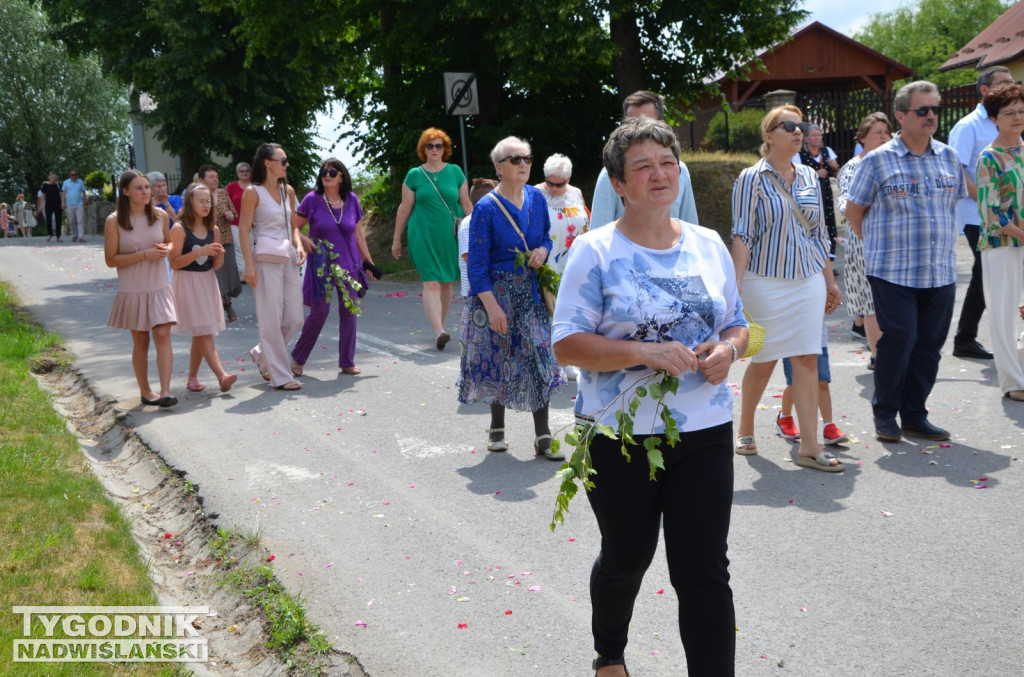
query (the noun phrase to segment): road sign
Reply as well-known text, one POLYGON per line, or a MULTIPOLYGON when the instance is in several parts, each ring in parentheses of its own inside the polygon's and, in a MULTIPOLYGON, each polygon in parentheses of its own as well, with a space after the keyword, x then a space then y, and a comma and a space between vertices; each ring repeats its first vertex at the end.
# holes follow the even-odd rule
POLYGON ((445 100, 446 114, 451 115, 474 115, 479 114, 479 108, 475 73, 446 73, 444 75, 445 100))

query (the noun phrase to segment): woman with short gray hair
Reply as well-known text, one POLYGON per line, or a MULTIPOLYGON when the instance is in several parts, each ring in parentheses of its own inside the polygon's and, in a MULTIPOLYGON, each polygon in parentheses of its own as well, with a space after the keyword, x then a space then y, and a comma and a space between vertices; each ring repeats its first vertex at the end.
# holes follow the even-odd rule
POLYGON ((490 153, 499 182, 497 187, 476 203, 471 215, 467 269, 471 292, 463 312, 460 335, 463 346, 458 398, 462 404, 489 403, 491 417, 487 450, 500 453, 509 449, 505 437, 505 409, 532 412, 534 425, 534 452, 555 461, 563 458, 552 451, 548 414, 551 393, 568 379, 556 362, 551 346, 550 322, 534 271, 543 265, 551 252, 550 225, 546 203, 540 191, 527 184, 534 159, 528 142, 509 136, 498 143, 490 153), (516 266, 517 252, 526 252, 526 266, 516 266))
POLYGON ((728 570, 727 543, 733 494, 732 395, 726 381, 732 364, 747 349, 748 333, 729 252, 717 232, 672 217, 672 206, 678 194, 681 174, 676 136, 666 122, 642 117, 626 120, 609 138, 602 157, 613 189, 624 201, 624 215, 611 224, 578 237, 562 278, 551 331, 558 360, 581 368, 574 413, 578 423, 616 427, 618 415, 645 380, 666 372, 678 378, 678 389, 664 393, 662 412, 670 414, 679 430, 675 438, 657 404, 647 398, 633 412, 635 439, 626 444, 633 462, 624 455, 623 441, 596 434, 589 443, 595 485, 586 493, 601 532, 601 549, 590 576, 593 645, 599 657, 591 664, 598 677, 626 676, 625 655, 633 607, 663 530, 669 575, 679 600, 679 627, 689 675, 727 677, 735 674, 735 616, 728 570), (652 483, 645 446, 648 437, 658 440, 664 460, 652 483))
POLYGON ((544 196, 547 202, 551 227, 552 250, 548 262, 559 274, 563 271, 568 252, 575 238, 589 229, 589 216, 581 190, 569 183, 572 173, 572 164, 569 158, 561 154, 554 154, 545 161, 543 169, 544 181, 535 185, 544 196))

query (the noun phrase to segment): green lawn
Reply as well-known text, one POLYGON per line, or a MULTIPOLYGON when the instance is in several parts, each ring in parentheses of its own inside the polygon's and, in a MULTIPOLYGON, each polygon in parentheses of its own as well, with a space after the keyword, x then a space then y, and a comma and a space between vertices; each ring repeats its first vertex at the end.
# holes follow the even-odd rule
MULTIPOLYGON (((121 664, 84 663, 12 663, 13 640, 22 638, 21 616, 11 613, 12 606, 67 605, 113 606, 156 605, 157 600, 124 516, 108 498, 79 450, 77 441, 30 374, 30 365, 40 362, 67 364, 61 354, 59 337, 44 332, 17 308, 7 286, 0 286, 0 445, 0 579, 0 674, 37 675, 178 675, 190 672, 179 664, 159 663, 121 664)), ((31 637, 43 637, 39 621, 31 637)))

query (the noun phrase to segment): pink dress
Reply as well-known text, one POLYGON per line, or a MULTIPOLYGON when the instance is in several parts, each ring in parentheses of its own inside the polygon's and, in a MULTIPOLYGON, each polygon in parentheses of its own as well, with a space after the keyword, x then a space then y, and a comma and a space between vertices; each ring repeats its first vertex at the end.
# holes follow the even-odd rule
MULTIPOLYGON (((216 335, 225 328, 225 322, 221 298, 216 275, 213 269, 213 257, 202 256, 184 268, 172 271, 172 288, 179 322, 171 330, 175 335, 193 336, 216 335)), ((191 231, 185 228, 185 238, 183 244, 183 254, 214 242, 214 230, 209 230, 204 238, 199 238, 191 231)))
MULTIPOLYGON (((178 322, 173 293, 168 278, 165 258, 143 259, 134 265, 117 267, 118 289, 107 325, 116 328, 147 332, 157 325, 178 322)), ((159 219, 151 225, 147 223, 145 215, 129 217, 133 229, 129 231, 119 227, 118 255, 140 252, 164 241, 162 224, 159 219)))

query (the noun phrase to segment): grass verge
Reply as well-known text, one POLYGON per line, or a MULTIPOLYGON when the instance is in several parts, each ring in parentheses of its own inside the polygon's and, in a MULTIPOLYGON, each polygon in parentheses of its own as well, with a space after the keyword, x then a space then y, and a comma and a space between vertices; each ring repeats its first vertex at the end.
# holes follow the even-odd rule
POLYGON ((302 674, 318 674, 333 648, 325 634, 308 620, 301 595, 289 593, 275 577, 270 562, 274 558, 261 554, 259 531, 242 532, 219 529, 209 543, 212 554, 221 561, 221 569, 217 576, 218 584, 237 594, 242 595, 263 612, 269 627, 268 647, 280 656, 286 667, 302 674))
MULTIPOLYGON (((119 508, 110 501, 80 453, 77 441, 30 374, 30 369, 66 369, 70 362, 56 335, 46 333, 17 307, 8 288, 0 283, 0 399, 5 413, 0 419, 0 525, 0 599, 7 608, 0 610, 0 673, 28 675, 184 675, 190 672, 179 666, 150 663, 112 665, 97 663, 13 663, 13 641, 23 637, 22 618, 11 613, 10 605, 140 606, 158 604, 145 564, 132 537, 129 524, 119 508)), ((36 620, 32 637, 43 637, 40 623, 36 620)))

